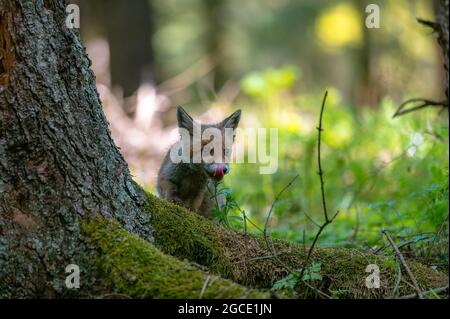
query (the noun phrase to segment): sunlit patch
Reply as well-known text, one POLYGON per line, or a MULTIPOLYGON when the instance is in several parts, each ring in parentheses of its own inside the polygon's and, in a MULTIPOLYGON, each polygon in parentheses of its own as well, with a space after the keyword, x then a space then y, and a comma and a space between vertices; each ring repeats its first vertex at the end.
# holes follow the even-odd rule
POLYGON ((295 83, 299 75, 299 70, 292 66, 286 66, 280 69, 268 69, 261 72, 252 72, 249 74, 242 80, 241 85, 244 92, 249 95, 256 97, 260 97, 265 96, 291 88, 295 83))
POLYGON ((277 126, 281 127, 286 128, 288 132, 295 133, 299 133, 301 130, 301 122, 300 117, 296 114, 292 112, 282 112, 279 117, 278 122, 279 120, 279 125, 277 126))
POLYGON ((334 148, 342 148, 348 145, 352 141, 354 134, 354 129, 352 119, 348 114, 336 110, 333 115, 333 117, 329 117, 324 120, 326 129, 325 127, 323 134, 324 141, 330 146, 334 148))
POLYGON ((362 27, 361 17, 358 11, 349 3, 341 3, 327 10, 320 16, 316 22, 316 33, 320 41, 326 48, 333 49, 348 45, 359 45, 361 42, 362 34, 361 25, 362 27))

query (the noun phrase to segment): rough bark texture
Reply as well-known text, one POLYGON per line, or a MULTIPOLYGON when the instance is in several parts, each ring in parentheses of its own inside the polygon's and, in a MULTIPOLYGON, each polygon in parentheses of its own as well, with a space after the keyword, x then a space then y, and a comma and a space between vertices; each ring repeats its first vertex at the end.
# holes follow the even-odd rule
MULTIPOLYGON (((270 287, 274 280, 286 275, 286 269, 269 254, 262 238, 246 236, 223 228, 186 210, 146 194, 132 181, 125 162, 111 139, 95 86, 95 81, 77 31, 65 28, 65 2, 58 0, 0 0, 0 248, 0 297, 104 297, 116 292, 132 297, 200 297, 203 291, 204 297, 269 297, 268 292, 251 289, 207 273, 167 254, 204 265, 213 273, 255 287, 270 287), (65 266, 72 263, 79 264, 81 271, 81 289, 70 290, 65 287, 65 266)), ((384 297, 393 283, 395 264, 393 260, 344 249, 324 250, 316 250, 314 260, 321 262, 325 279, 322 290, 345 289, 350 297, 384 297), (375 291, 364 289, 364 266, 373 261, 378 262, 386 279, 383 289, 375 291)), ((303 246, 276 240, 275 247, 283 263, 295 269, 301 265, 305 250, 303 246)), ((418 264, 411 264, 422 289, 448 285, 448 276, 418 264)), ((400 291, 409 292, 408 286, 401 286, 400 291)))
POLYGON ((0 90, 0 269, 1 295, 29 296, 34 294, 49 296, 60 291, 62 282, 54 280, 58 273, 63 279, 65 266, 83 257, 84 248, 79 240, 79 219, 84 216, 95 214, 117 219, 127 230, 138 234, 146 240, 152 240, 152 228, 148 225, 149 215, 142 211, 143 196, 132 182, 126 163, 112 141, 95 86, 94 76, 89 69, 90 63, 81 44, 77 30, 68 29, 65 24, 65 2, 61 1, 1 0, 0 5, 1 42, 3 47, 0 90))
POLYGON ((449 96, 449 58, 448 54, 449 48, 449 0, 440 0, 440 4, 436 16, 437 29, 438 37, 438 42, 442 50, 444 58, 445 80, 444 86, 445 88, 445 93, 447 101, 447 106, 448 108, 449 96))

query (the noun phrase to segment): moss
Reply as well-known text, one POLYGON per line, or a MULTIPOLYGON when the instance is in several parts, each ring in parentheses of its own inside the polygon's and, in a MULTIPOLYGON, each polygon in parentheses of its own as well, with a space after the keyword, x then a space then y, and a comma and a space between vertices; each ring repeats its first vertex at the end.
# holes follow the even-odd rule
MULTIPOLYGON (((146 208, 151 214, 151 223, 155 230, 154 236, 157 246, 166 253, 198 263, 207 267, 214 273, 225 277, 244 285, 260 288, 270 288, 275 281, 284 277, 289 274, 285 266, 295 270, 301 266, 306 255, 307 248, 300 244, 277 240, 273 241, 278 258, 274 258, 272 253, 268 250, 265 240, 260 236, 251 236, 226 229, 189 211, 148 194, 146 208)), ((382 298, 390 296, 397 276, 397 264, 394 259, 362 252, 355 249, 339 248, 316 248, 311 260, 321 264, 321 274, 323 279, 318 286, 323 292, 341 291, 340 297, 355 298, 382 298), (377 264, 380 269, 380 289, 370 289, 365 286, 365 279, 370 273, 364 272, 368 264, 377 264)), ((448 276, 429 267, 411 261, 409 264, 420 286, 424 290, 448 285, 448 276)), ((402 281, 399 288, 398 293, 403 294, 415 293, 411 286, 402 281)), ((404 270, 403 278, 409 280, 404 270)))
POLYGON ((204 284, 206 287, 202 293, 202 298, 267 298, 271 295, 267 292, 246 288, 233 282, 207 273, 187 263, 170 256, 166 255, 150 243, 128 232, 115 223, 98 218, 94 220, 85 221, 82 226, 83 233, 92 246, 99 248, 95 262, 96 266, 99 267, 111 284, 111 288, 114 292, 137 298, 199 298, 204 284))
POLYGON ((222 274, 230 274, 232 266, 222 242, 220 234, 222 230, 215 223, 174 204, 162 200, 148 193, 146 205, 147 210, 151 213, 151 219, 150 224, 155 228, 155 242, 158 248, 168 254, 188 259, 197 263, 208 266, 212 271, 222 274))

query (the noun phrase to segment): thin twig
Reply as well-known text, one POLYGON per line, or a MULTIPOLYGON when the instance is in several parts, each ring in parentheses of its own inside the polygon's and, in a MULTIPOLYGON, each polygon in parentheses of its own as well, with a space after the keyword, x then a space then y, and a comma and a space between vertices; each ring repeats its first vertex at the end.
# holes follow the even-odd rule
POLYGON ((434 101, 421 98, 413 98, 405 101, 401 104, 400 105, 394 114, 393 117, 394 118, 398 116, 406 114, 415 111, 431 106, 442 107, 448 107, 448 102, 446 101, 434 101), (414 106, 408 109, 404 109, 404 107, 409 104, 413 104, 414 106))
POLYGON ((246 211, 241 211, 241 212, 243 216, 244 230, 244 243, 245 253, 247 256, 248 250, 248 241, 247 224, 247 218, 245 212, 246 211))
POLYGON ((300 278, 303 278, 303 275, 313 251, 316 244, 321 234, 327 225, 331 224, 339 212, 338 210, 335 215, 330 219, 328 215, 324 185, 323 173, 321 161, 321 133, 323 130, 322 125, 322 121, 325 104, 328 93, 327 90, 324 95, 321 107, 320 115, 319 120, 319 126, 317 127, 318 133, 318 142, 317 144, 318 148, 317 152, 318 156, 317 155, 318 163, 318 174, 320 178, 321 190, 322 203, 324 216, 325 220, 323 224, 319 226, 319 229, 316 234, 310 247, 302 268, 300 274, 300 278))
POLYGON ((438 25, 437 23, 432 21, 426 20, 420 18, 416 18, 417 22, 422 24, 432 29, 433 32, 436 32, 438 29, 438 25))
POLYGON ((308 220, 314 225, 319 228, 320 228, 320 225, 315 221, 310 216, 304 212, 305 218, 306 216, 308 220))
POLYGON ((421 291, 419 287, 416 279, 414 276, 400 251, 390 235, 387 231, 387 230, 383 229, 382 232, 384 234, 394 250, 394 251, 398 258, 401 262, 405 269, 412 282, 414 288, 419 299, 423 299, 422 291, 421 291))
POLYGON ((290 187, 299 176, 299 174, 298 174, 281 190, 275 198, 271 206, 267 216, 266 219, 264 229, 264 236, 266 236, 268 227, 268 224, 270 220, 273 209, 275 205, 284 192, 290 187))
POLYGON ((326 91, 323 98, 320 114, 319 121, 319 126, 317 127, 318 133, 317 150, 318 170, 319 168, 318 174, 320 178, 321 190, 323 209, 325 220, 327 223, 329 221, 326 203, 324 187, 323 173, 321 161, 321 134, 323 130, 322 125, 323 113, 328 92, 326 91))
POLYGON ((297 174, 278 194, 275 198, 273 202, 267 215, 263 232, 264 239, 267 247, 273 255, 274 259, 288 271, 293 273, 293 270, 282 261, 281 260, 278 256, 271 237, 270 237, 268 233, 268 229, 269 223, 273 209, 275 205, 284 192, 290 187, 299 176, 299 174, 297 174))
MULTIPOLYGON (((434 234, 433 239, 433 243, 436 244, 440 238, 442 233, 445 228, 445 226, 449 219, 449 214, 447 214, 437 233, 434 234)), ((430 245, 427 250, 426 257, 427 260, 430 256, 434 245, 430 245)))
POLYGON ((264 230, 262 229, 258 226, 248 217, 246 215, 244 210, 240 208, 240 207, 236 201, 235 202, 236 206, 239 211, 244 214, 245 214, 246 218, 247 221, 256 228, 256 229, 262 233, 264 233, 264 230))
POLYGON ((397 276, 395 284, 391 295, 391 299, 394 299, 396 296, 397 291, 399 287, 401 280, 402 274, 400 262, 398 259, 399 258, 396 258, 397 262, 397 276))
POLYGON ((199 299, 203 299, 202 298, 207 287, 211 276, 209 275, 208 275, 202 287, 199 297, 199 299))
POLYGON ((320 295, 328 299, 334 299, 333 297, 329 295, 315 287, 309 284, 305 281, 304 280, 304 284, 308 287, 315 291, 320 295))
MULTIPOLYGON (((437 294, 448 290, 449 288, 448 284, 447 286, 431 289, 427 291, 424 292, 424 295, 427 295, 431 293, 435 293, 437 294)), ((398 297, 398 299, 413 299, 418 295, 416 294, 411 294, 407 295, 398 297)))

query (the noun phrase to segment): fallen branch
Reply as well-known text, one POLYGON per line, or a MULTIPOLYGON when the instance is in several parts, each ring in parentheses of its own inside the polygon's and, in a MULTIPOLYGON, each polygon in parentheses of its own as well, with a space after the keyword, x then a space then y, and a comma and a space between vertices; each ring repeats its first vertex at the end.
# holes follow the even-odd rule
POLYGON ((421 290, 418 285, 416 278, 414 276, 400 251, 390 235, 387 231, 387 230, 383 229, 382 232, 384 234, 394 250, 395 253, 405 269, 412 282, 414 288, 419 299, 423 299, 423 295, 421 290))

